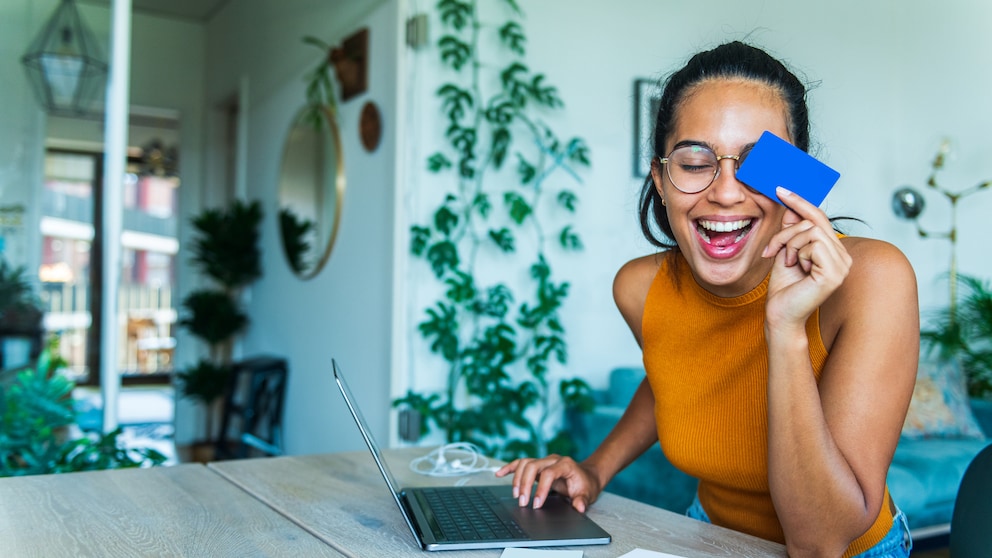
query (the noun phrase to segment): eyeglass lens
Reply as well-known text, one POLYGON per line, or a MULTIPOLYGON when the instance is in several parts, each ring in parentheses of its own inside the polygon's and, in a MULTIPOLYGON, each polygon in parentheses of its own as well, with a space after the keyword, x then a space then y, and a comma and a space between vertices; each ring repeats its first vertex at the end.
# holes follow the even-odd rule
MULTIPOLYGON (((719 160, 725 158, 735 158, 734 156, 717 157, 715 153, 707 147, 698 145, 687 145, 676 149, 669 155, 667 164, 669 176, 676 188, 686 193, 697 193, 707 188, 715 179, 719 172, 720 167, 719 160)), ((744 160, 750 150, 746 150, 736 157, 734 167, 735 172, 744 160)))

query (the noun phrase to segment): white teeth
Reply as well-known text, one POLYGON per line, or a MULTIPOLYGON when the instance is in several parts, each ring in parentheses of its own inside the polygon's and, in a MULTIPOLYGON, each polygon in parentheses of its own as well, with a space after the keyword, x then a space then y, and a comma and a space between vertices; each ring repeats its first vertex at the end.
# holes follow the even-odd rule
POLYGON ((698 225, 703 229, 716 232, 729 232, 741 229, 747 227, 751 222, 750 218, 731 222, 699 220, 698 225))
POLYGON ((711 238, 704 231, 723 232, 731 232, 739 229, 740 233, 733 242, 739 242, 747 232, 751 222, 750 218, 731 222, 699 220, 697 230, 700 235, 707 243, 711 243, 711 238))

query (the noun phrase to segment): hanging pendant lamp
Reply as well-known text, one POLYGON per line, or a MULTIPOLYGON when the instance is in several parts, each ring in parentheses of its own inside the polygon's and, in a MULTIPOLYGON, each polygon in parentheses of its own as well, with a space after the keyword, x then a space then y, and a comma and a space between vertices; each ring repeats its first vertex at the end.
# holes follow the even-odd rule
POLYGON ((107 64, 92 32, 84 26, 73 0, 62 1, 22 58, 30 81, 39 101, 49 114, 71 116, 99 113, 103 108, 99 103, 103 96, 106 86, 107 64))

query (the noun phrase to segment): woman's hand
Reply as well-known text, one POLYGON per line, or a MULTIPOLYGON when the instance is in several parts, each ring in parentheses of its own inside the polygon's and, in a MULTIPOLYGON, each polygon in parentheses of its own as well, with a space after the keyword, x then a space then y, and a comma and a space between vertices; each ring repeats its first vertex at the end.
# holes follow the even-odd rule
POLYGON ((531 496, 531 487, 537 482, 533 497, 533 508, 540 508, 546 500, 550 491, 554 490, 567 496, 576 510, 583 513, 597 498, 602 489, 598 478, 591 469, 567 457, 553 454, 540 459, 528 458, 517 459, 500 468, 495 474, 499 478, 513 473, 513 496, 517 498, 521 507, 527 506, 531 496))
POLYGON ((802 327, 807 319, 843 282, 851 267, 852 259, 838 237, 826 215, 818 208, 794 193, 781 187, 776 192, 788 209, 783 218, 783 229, 773 237, 762 256, 775 258, 769 284, 766 311, 767 324, 773 327, 782 326, 802 327))

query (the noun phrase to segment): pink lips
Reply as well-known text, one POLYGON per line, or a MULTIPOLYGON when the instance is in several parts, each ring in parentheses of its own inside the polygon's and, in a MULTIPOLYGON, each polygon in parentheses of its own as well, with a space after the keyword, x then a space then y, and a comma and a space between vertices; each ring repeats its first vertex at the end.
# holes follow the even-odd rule
POLYGON ((737 255, 745 246, 752 229, 750 225, 739 229, 724 231, 707 230, 698 224, 696 230, 698 243, 704 252, 713 259, 728 259, 737 255))

